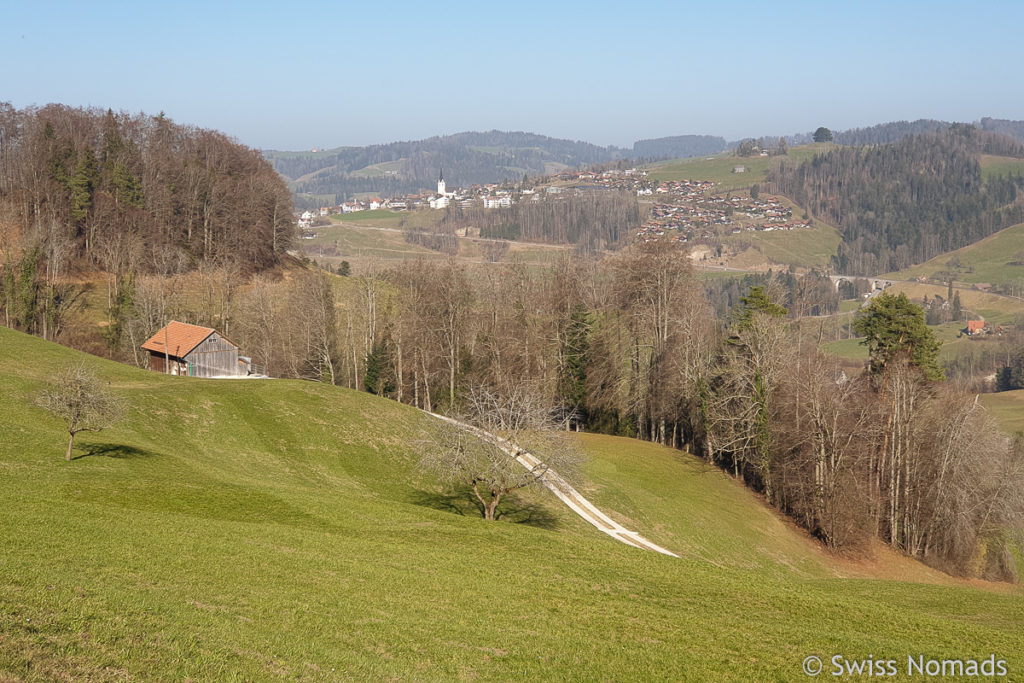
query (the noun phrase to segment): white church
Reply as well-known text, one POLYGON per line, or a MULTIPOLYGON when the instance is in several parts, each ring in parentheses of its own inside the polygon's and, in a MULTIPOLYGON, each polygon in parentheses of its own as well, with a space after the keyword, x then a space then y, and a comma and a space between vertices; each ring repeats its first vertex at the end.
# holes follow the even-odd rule
POLYGON ((433 209, 443 209, 449 206, 451 199, 455 196, 455 192, 446 192, 446 184, 443 178, 443 167, 439 173, 439 178, 437 184, 437 194, 429 199, 429 206, 433 209))

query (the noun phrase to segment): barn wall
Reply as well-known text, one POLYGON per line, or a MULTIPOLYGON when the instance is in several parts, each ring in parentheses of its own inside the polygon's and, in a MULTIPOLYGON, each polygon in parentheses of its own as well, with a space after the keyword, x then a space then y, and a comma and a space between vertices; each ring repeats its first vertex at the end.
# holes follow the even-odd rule
POLYGON ((239 375, 238 348, 218 335, 212 335, 183 358, 188 364, 188 375, 196 377, 206 377, 239 375))

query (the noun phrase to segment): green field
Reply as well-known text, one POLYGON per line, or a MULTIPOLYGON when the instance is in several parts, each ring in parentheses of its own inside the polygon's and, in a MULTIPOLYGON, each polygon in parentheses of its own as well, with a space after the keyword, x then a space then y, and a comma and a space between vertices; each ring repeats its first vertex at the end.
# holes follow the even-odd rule
POLYGON ((1019 224, 1005 229, 966 247, 940 255, 924 263, 884 276, 890 279, 907 279, 921 277, 931 278, 940 271, 952 271, 956 273, 955 281, 967 283, 987 283, 994 284, 1018 281, 1024 281, 1024 265, 1016 265, 1018 261, 1024 264, 1024 224, 1019 224), (949 265, 950 260, 959 260, 959 267, 949 265))
POLYGON ((982 172, 982 177, 986 180, 993 176, 1024 175, 1024 159, 990 155, 981 155, 980 163, 982 172))
MULTIPOLYGON (((940 361, 952 360, 956 358, 960 350, 975 345, 984 344, 984 341, 974 340, 961 333, 966 324, 953 322, 929 326, 936 338, 941 343, 940 356, 940 361)), ((822 350, 850 361, 866 361, 868 357, 868 348, 860 343, 861 338, 853 338, 827 342, 821 345, 822 350)))
MULTIPOLYGON (((958 288, 954 292, 959 293, 963 308, 980 316, 987 321, 998 324, 1014 324, 1017 319, 1024 314, 1024 299, 1020 299, 983 292, 974 289, 958 288)), ((909 298, 918 302, 922 301, 924 296, 931 298, 938 295, 944 298, 948 295, 948 288, 944 286, 912 282, 896 282, 887 289, 892 293, 906 293, 909 298)))
POLYGON ((832 143, 815 143, 808 145, 791 147, 785 157, 754 157, 718 156, 662 162, 649 167, 649 178, 656 181, 681 180, 697 180, 714 182, 720 185, 721 190, 744 188, 764 180, 768 171, 783 159, 788 163, 797 164, 810 159, 816 154, 826 151, 832 147, 832 143), (747 171, 738 174, 733 172, 734 167, 743 165, 747 171))
POLYGON ((405 159, 394 161, 370 165, 352 172, 351 175, 355 177, 379 177, 387 175, 390 172, 394 173, 400 171, 405 163, 405 159))
POLYGON ((424 221, 416 219, 428 218, 420 215, 424 212, 401 212, 384 209, 376 209, 349 213, 331 214, 330 219, 348 224, 396 228, 402 227, 406 223, 417 225, 424 221))
POLYGON ((841 238, 836 229, 820 221, 815 221, 814 226, 790 231, 776 231, 768 232, 746 231, 736 235, 728 235, 722 240, 727 243, 747 242, 763 254, 767 259, 776 264, 810 268, 827 266, 832 257, 836 255, 841 238))
POLYGON ((1024 432, 1024 390, 1011 391, 985 394, 980 395, 983 404, 999 422, 1004 430, 1012 433, 1024 432))
POLYGON ((1024 670, 1024 595, 1015 587, 985 588, 947 579, 904 560, 916 582, 840 577, 878 575, 878 563, 859 568, 834 557, 724 474, 682 453, 625 439, 585 437, 591 457, 582 487, 611 513, 680 553, 680 560, 622 545, 580 521, 543 490, 511 501, 509 521, 483 522, 461 496, 448 495, 431 479, 416 473, 416 438, 429 418, 414 409, 361 393, 309 382, 195 380, 153 374, 93 358, 88 361, 130 405, 126 419, 114 429, 80 438, 75 460, 64 463, 62 426, 31 403, 51 374, 81 354, 0 327, 0 623, 0 680, 348 680, 385 679, 803 681, 800 665, 806 655, 986 657, 992 652, 1007 660, 1012 678, 1024 670))

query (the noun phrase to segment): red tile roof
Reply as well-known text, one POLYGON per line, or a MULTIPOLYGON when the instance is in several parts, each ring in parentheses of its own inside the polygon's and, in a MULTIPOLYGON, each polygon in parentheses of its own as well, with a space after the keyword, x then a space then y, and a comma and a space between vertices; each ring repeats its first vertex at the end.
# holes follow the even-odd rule
POLYGON ((216 331, 212 328, 199 326, 172 321, 147 340, 140 348, 162 354, 166 352, 175 357, 182 358, 194 349, 208 337, 216 331), (165 351, 165 340, 168 347, 165 351))

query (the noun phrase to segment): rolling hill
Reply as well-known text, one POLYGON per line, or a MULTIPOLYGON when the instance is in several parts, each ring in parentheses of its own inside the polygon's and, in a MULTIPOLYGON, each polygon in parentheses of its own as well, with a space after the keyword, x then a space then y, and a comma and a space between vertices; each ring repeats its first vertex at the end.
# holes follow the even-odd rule
POLYGON ((965 247, 939 255, 923 263, 886 275, 890 279, 926 278, 944 280, 952 273, 955 282, 1005 284, 1016 281, 1024 281, 1024 224, 1018 224, 1004 229, 965 247))
POLYGON ((371 193, 383 196, 397 196, 433 188, 442 169, 450 187, 519 180, 525 175, 545 175, 565 168, 604 163, 629 156, 628 150, 519 132, 490 131, 486 132, 467 132, 415 141, 406 141, 360 147, 347 147, 315 152, 286 152, 265 150, 264 155, 288 182, 299 206, 311 206, 323 203, 335 204, 356 194, 371 193))
POLYGON ((289 381, 215 381, 165 377, 89 357, 0 327, 0 606, 0 679, 49 680, 475 678, 490 680, 529 678, 794 680, 805 656, 986 657, 995 652, 1014 672, 1024 665, 1024 595, 1012 587, 980 588, 942 577, 913 563, 912 577, 931 584, 866 579, 879 569, 833 558, 727 476, 682 453, 625 439, 585 437, 590 457, 584 490, 599 504, 682 555, 678 560, 620 545, 575 518, 541 490, 513 500, 508 523, 484 523, 464 501, 416 472, 416 438, 427 417, 405 405, 321 384, 289 381), (64 463, 62 427, 31 402, 59 366, 84 359, 130 403, 129 415, 115 429, 81 438, 76 461, 64 463))

